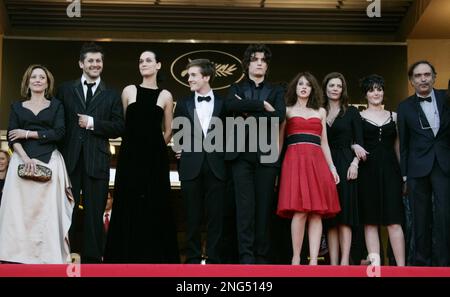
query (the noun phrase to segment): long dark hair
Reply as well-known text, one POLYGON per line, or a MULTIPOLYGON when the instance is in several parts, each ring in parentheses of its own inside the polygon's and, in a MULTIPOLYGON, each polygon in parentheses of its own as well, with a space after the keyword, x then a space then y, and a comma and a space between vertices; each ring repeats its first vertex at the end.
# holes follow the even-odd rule
POLYGON ((298 82, 301 77, 305 77, 307 81, 311 84, 311 92, 309 98, 307 102, 306 107, 311 108, 318 111, 323 104, 323 100, 322 91, 318 83, 316 78, 309 72, 300 72, 293 78, 289 84, 285 97, 286 106, 291 106, 295 105, 298 99, 296 89, 297 91, 297 86, 298 82))
POLYGON ((349 98, 347 89, 347 85, 346 81, 344 77, 341 73, 337 72, 331 72, 325 76, 322 82, 322 86, 323 94, 324 98, 325 98, 323 107, 326 109, 328 115, 328 113, 330 108, 329 99, 327 95, 327 85, 330 80, 333 79, 337 78, 341 80, 342 84, 342 92, 339 100, 340 110, 338 116, 343 116, 345 113, 348 107, 349 98))

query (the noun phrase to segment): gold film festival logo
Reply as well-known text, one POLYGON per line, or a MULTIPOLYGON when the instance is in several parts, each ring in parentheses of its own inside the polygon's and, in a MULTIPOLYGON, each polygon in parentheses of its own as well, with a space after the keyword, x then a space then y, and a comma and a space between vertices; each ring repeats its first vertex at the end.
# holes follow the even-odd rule
POLYGON ((186 67, 189 62, 195 59, 208 59, 215 64, 216 72, 216 76, 210 86, 215 90, 223 89, 228 87, 232 84, 241 80, 244 76, 244 72, 243 67, 239 59, 233 55, 222 51, 214 50, 199 50, 190 52, 184 54, 175 59, 171 65, 171 73, 174 79, 181 84, 189 88, 187 81, 188 76, 186 67))

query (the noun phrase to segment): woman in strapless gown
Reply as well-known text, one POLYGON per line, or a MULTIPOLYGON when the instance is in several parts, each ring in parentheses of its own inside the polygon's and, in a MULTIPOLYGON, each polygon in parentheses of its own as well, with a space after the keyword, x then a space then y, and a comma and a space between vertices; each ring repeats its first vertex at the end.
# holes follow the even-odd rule
POLYGON ((310 256, 309 265, 316 265, 322 233, 322 217, 334 217, 340 210, 339 200, 336 185, 339 181, 339 177, 334 166, 328 144, 325 125, 326 117, 326 111, 322 107, 322 92, 314 76, 307 72, 300 72, 291 82, 286 93, 287 121, 282 124, 281 131, 285 136, 286 153, 282 164, 278 205, 277 212, 279 216, 292 219, 291 226, 291 231, 293 251, 292 264, 300 264, 300 258, 306 222, 308 220, 308 232, 310 256))

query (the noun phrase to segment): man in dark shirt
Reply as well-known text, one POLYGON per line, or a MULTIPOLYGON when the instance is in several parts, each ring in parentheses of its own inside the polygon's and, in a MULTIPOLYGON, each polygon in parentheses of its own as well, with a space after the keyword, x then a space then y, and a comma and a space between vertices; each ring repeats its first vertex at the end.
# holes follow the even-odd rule
POLYGON ((284 101, 284 91, 282 87, 270 83, 265 80, 270 60, 272 55, 270 50, 267 46, 260 44, 248 46, 244 54, 243 63, 246 73, 246 77, 241 83, 231 85, 228 100, 234 99, 267 101, 276 111, 268 112, 234 113, 235 119, 242 117, 247 120, 253 117, 256 121, 258 128, 246 127, 245 136, 245 144, 239 143, 239 133, 235 128, 232 141, 226 144, 233 143, 233 148, 227 148, 225 159, 231 162, 232 176, 235 189, 239 260, 241 264, 264 264, 270 262, 269 257, 270 242, 269 231, 270 216, 273 212, 273 205, 275 182, 279 171, 278 152, 264 152, 261 146, 261 141, 271 144, 277 144, 279 124, 284 120, 286 109, 284 101), (271 160, 264 158, 274 153, 277 158, 271 160), (250 143, 251 139, 255 139, 257 143, 250 143), (267 125, 260 125, 266 121, 267 125), (263 129, 268 131, 258 131, 263 129), (263 139, 266 135, 267 139, 263 139))

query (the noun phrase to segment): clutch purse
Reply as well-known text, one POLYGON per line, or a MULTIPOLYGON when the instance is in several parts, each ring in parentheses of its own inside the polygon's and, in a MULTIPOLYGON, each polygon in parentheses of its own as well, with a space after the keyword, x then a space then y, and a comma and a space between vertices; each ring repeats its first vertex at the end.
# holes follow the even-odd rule
POLYGON ((20 164, 18 167, 18 176, 22 178, 40 182, 46 182, 50 180, 52 176, 52 172, 51 169, 45 166, 37 164, 35 172, 27 173, 25 170, 25 164, 20 164))

